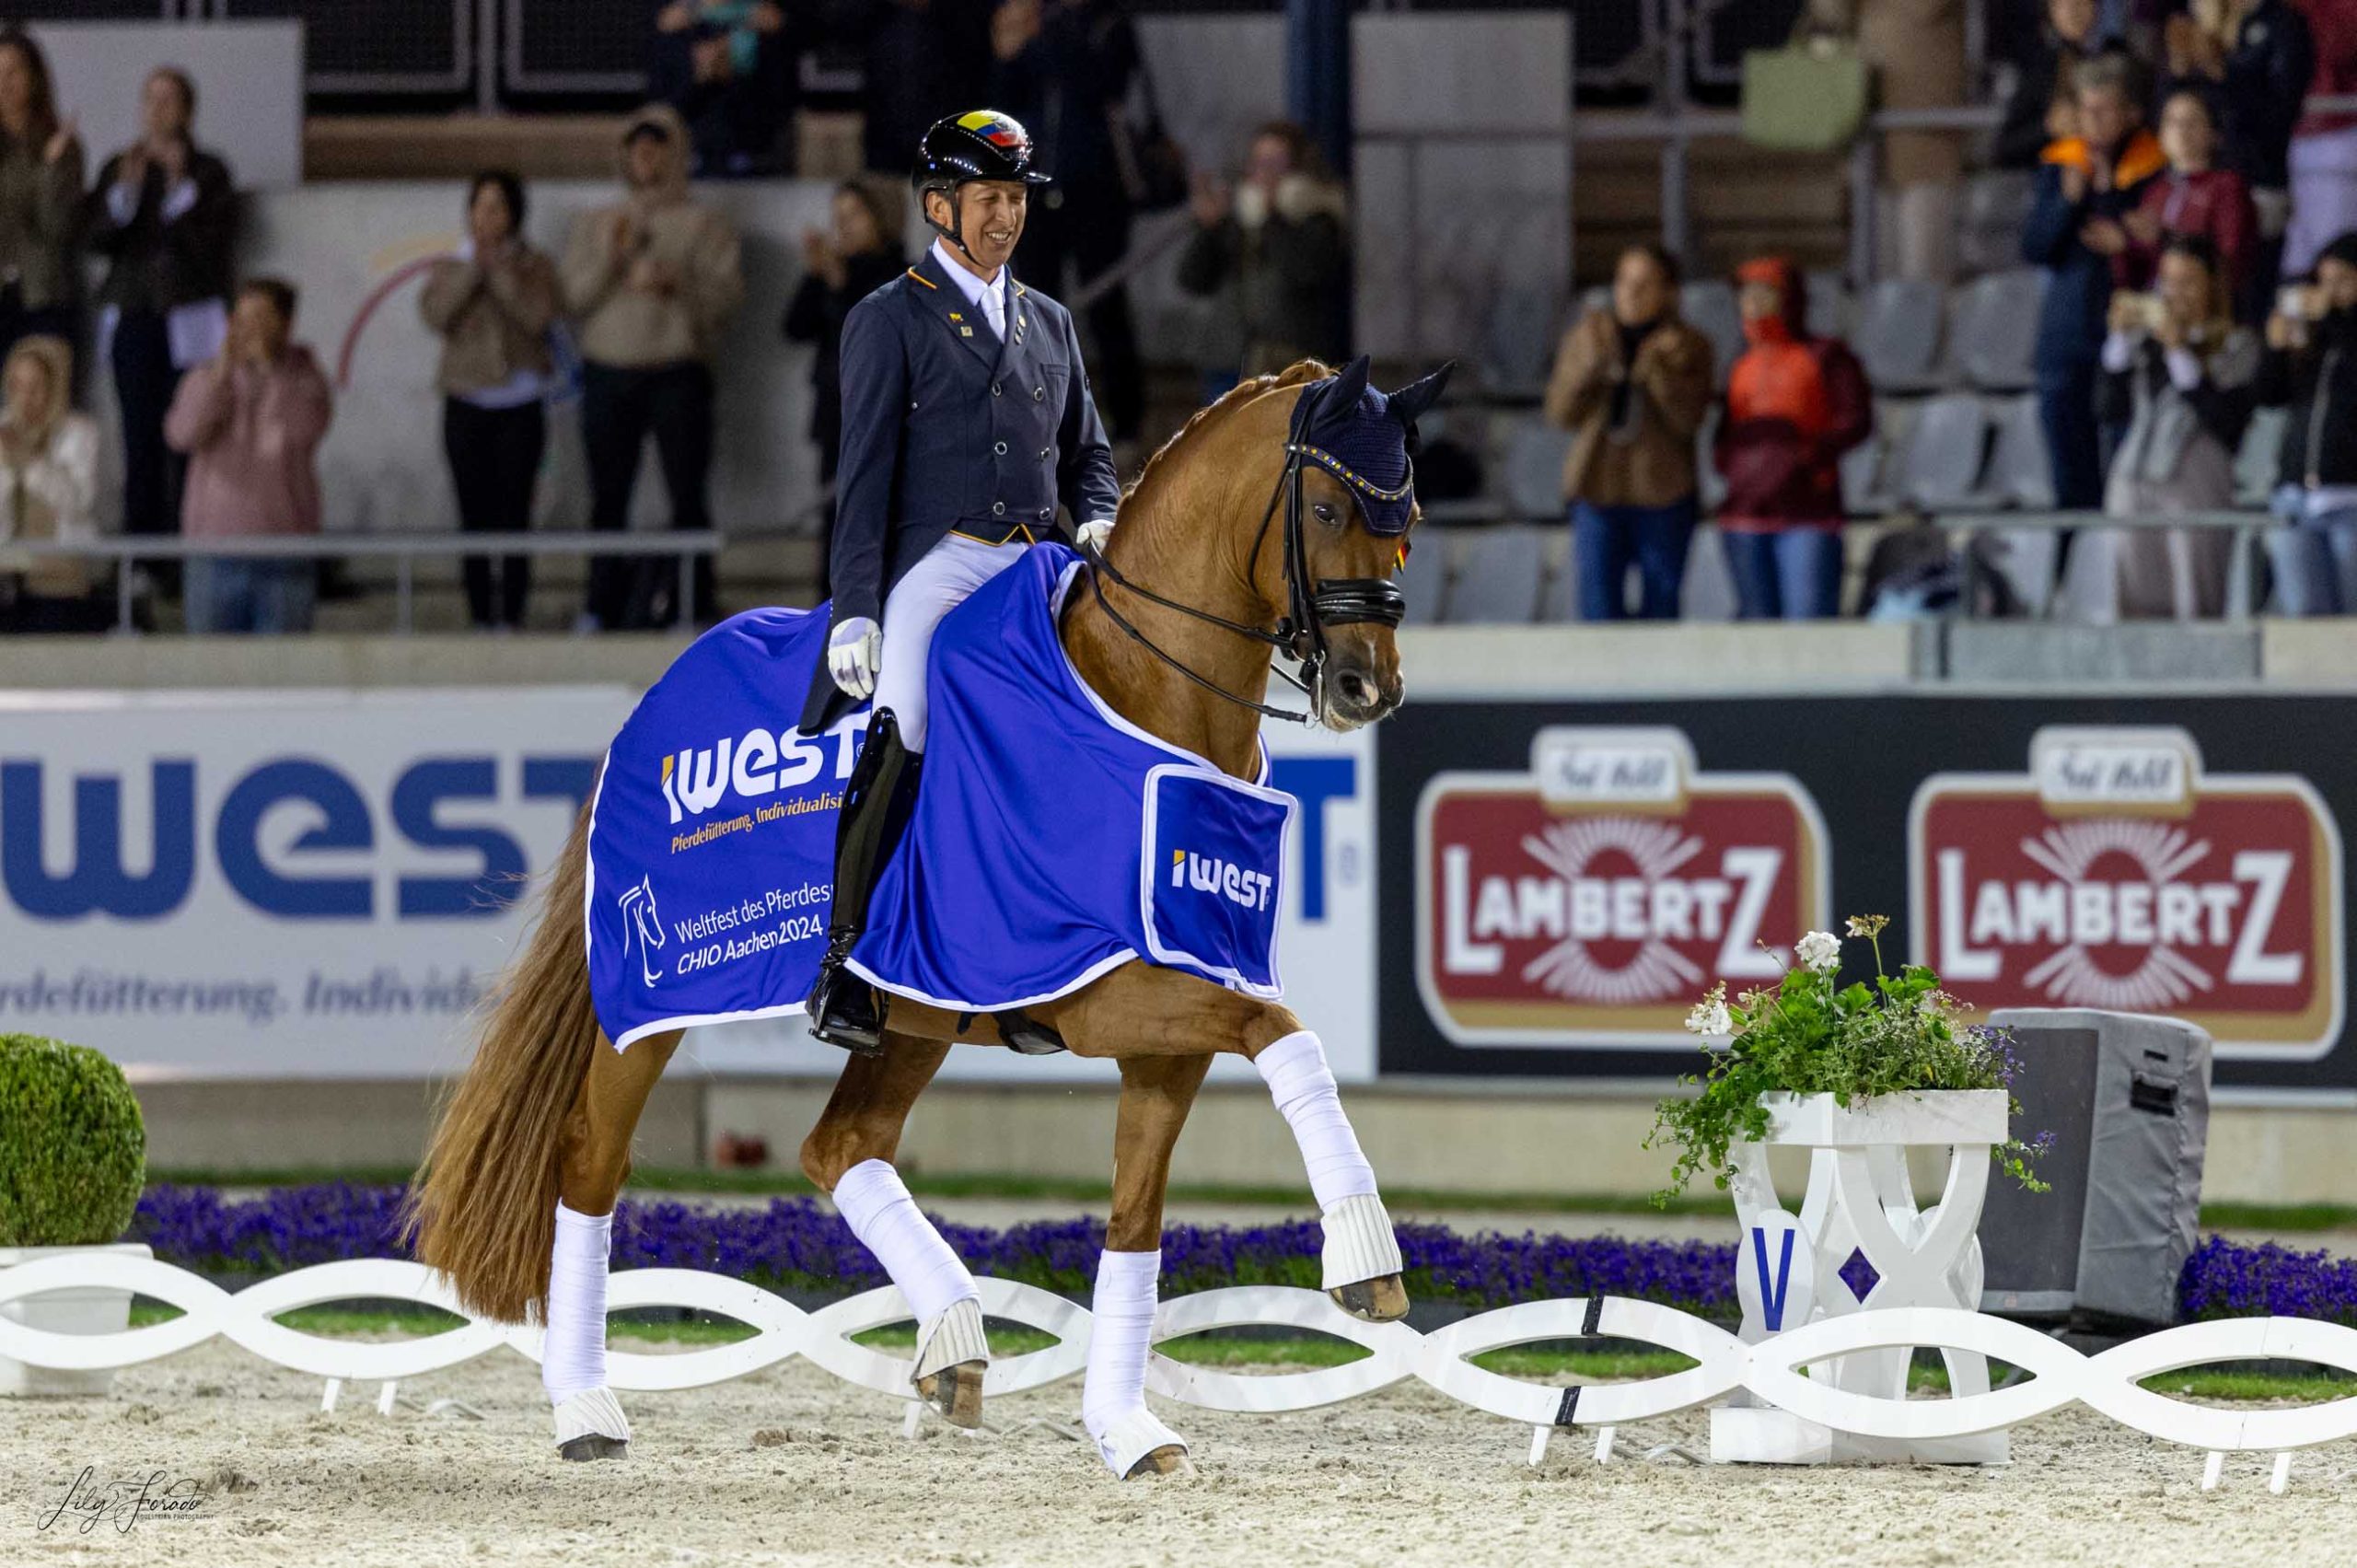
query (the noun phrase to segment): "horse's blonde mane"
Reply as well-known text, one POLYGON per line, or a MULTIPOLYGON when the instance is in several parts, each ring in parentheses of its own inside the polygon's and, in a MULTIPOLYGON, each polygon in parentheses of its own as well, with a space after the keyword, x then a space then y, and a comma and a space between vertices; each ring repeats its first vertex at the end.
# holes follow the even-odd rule
POLYGON ((1302 385, 1334 374, 1330 367, 1315 359, 1304 358, 1277 373, 1248 377, 1197 412, 1149 457, 1137 477, 1123 490, 1122 500, 1124 504, 1158 473, 1167 459, 1200 430, 1231 409, 1252 401, 1263 393, 1302 385))

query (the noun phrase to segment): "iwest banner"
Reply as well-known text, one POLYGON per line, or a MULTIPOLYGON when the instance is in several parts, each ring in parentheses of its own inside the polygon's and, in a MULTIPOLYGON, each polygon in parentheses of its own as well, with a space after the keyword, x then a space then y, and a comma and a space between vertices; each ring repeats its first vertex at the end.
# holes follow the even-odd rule
MULTIPOLYGON (((517 946, 530 908, 517 901, 562 848, 606 749, 637 698, 621 686, 465 690, 0 695, 0 1033, 32 1032, 89 1044, 140 1071, 211 1077, 411 1077, 450 1072, 470 1054, 473 1010, 517 946)), ((1273 782, 1301 802, 1279 918, 1279 948, 1290 999, 1322 1029, 1338 1074, 1360 1080, 1374 1074, 1374 765, 1369 738, 1273 733, 1273 782)), ((834 1074, 843 1060, 792 1019, 691 1033, 688 1051, 718 1071, 834 1074)), ((974 1049, 953 1052, 946 1075, 1027 1080, 1115 1076, 1111 1064, 974 1049)), ((667 953, 689 951, 688 932, 672 932, 667 953)))
MULTIPOLYGON (((1929 963, 1973 1006, 2088 1006, 2181 1016, 2211 1031, 2223 1086, 2285 1090, 2357 1090, 2357 1045, 2344 1044, 2349 943, 2341 821, 2357 817, 2357 754, 2333 742, 2357 716, 2349 698, 2252 695, 2164 699, 1885 694, 1594 703, 1414 703, 1386 725, 1379 751, 1384 855, 1416 902, 1383 926, 1384 1073, 1657 1079, 1701 1063, 1682 1019, 1702 990, 1724 979, 1735 992, 1774 981, 1800 934, 1853 914, 1889 913, 1884 958, 1929 963)), ((1864 973, 1868 949, 1852 945, 1852 972, 1864 973)))

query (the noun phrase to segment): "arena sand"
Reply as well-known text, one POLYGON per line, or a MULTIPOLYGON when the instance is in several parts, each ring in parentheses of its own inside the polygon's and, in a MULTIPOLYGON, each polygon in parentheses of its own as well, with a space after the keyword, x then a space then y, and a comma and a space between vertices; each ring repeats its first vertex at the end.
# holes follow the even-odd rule
POLYGON ((2086 1412, 2054 1415, 2016 1431, 2014 1465, 2001 1469, 1759 1469, 1641 1461, 1650 1444, 1702 1439, 1699 1414, 1623 1431, 1621 1459, 1596 1468, 1590 1441, 1566 1434, 1536 1472, 1522 1463, 1528 1434, 1411 1385, 1325 1411, 1258 1418, 1161 1407, 1195 1445, 1200 1474, 1173 1481, 1115 1483, 1088 1449, 1037 1423, 1075 1414, 1075 1384, 993 1402, 1007 1435, 971 1440, 934 1425, 906 1443, 892 1406, 795 1362, 710 1389, 623 1396, 637 1432, 631 1459, 572 1466, 555 1459, 535 1366, 506 1351, 401 1386, 405 1396, 465 1398, 486 1420, 376 1413, 374 1384, 349 1389, 334 1414, 318 1411, 320 1385, 218 1342, 122 1375, 109 1400, 0 1400, 0 1563, 435 1568, 507 1562, 576 1568, 768 1562, 855 1564, 1443 1564, 1450 1568, 1600 1560, 1632 1565, 1810 1564, 2316 1564, 2357 1560, 2357 1441, 2304 1453, 2283 1498, 2267 1493, 2265 1456, 2233 1458, 2222 1491, 2200 1492, 2200 1455, 2126 1433, 2086 1412), (71 1517, 39 1526, 85 1465, 104 1478, 157 1469, 208 1487, 199 1513, 76 1535, 71 1517))

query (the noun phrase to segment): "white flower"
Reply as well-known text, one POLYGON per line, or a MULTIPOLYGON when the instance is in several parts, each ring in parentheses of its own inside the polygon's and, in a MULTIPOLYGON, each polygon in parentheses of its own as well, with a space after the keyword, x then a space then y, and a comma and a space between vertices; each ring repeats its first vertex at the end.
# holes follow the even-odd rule
POLYGON ((1829 932, 1813 931, 1805 935, 1796 945, 1796 953, 1799 962, 1816 973, 1830 975, 1840 968, 1841 941, 1829 932))
POLYGON ((1688 1015, 1684 1026, 1690 1031, 1704 1037, 1724 1036, 1733 1033, 1733 1020, 1724 1000, 1725 987, 1722 984, 1714 987, 1688 1015))

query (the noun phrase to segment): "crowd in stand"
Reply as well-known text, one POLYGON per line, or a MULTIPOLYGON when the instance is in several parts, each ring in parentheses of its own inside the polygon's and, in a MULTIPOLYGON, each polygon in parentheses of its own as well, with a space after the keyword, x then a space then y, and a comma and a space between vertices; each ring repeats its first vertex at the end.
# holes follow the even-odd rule
MULTIPOLYGON (((2019 238, 2022 260, 2045 274, 2034 365, 2055 506, 2140 519, 2233 507, 2236 453, 2257 406, 2288 407, 2273 509, 2286 526, 2266 540, 2278 605, 2290 614, 2341 613, 2357 607, 2357 114, 2303 101, 2357 91, 2357 0, 2200 0, 2164 19, 2133 4, 2052 0, 1992 145, 1996 165, 2034 170, 2034 196, 2019 238)), ((1840 613, 1842 454, 1874 434, 1870 395, 1858 364, 1836 338, 1811 331, 1798 273, 1770 257, 1737 272, 1746 347, 1726 376, 1724 408, 1709 454, 1699 452, 1713 376, 1709 346, 1677 319, 1677 271, 1666 256, 1642 247, 1622 257, 1612 297, 1564 338, 1544 407, 1549 420, 1575 433, 1565 476, 1585 617, 1675 616, 1696 511, 1698 459, 1715 464, 1728 494, 1717 521, 1740 616, 1808 618, 1840 613)), ((2082 529, 2061 536, 2061 600, 2092 618, 2218 615, 2224 610, 2232 536, 2215 528, 2082 529)))

